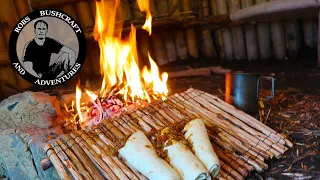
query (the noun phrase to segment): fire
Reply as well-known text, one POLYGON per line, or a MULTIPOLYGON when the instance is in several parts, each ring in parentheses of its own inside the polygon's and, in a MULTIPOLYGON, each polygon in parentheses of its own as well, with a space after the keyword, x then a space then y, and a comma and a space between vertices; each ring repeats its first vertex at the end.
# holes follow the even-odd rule
MULTIPOLYGON (((157 65, 149 54, 150 70, 146 66, 140 71, 138 63, 138 54, 136 42, 136 28, 131 23, 131 30, 127 38, 123 38, 121 33, 123 22, 119 13, 120 7, 120 0, 102 0, 96 2, 96 17, 94 31, 94 39, 98 42, 100 49, 100 72, 103 78, 100 91, 96 94, 86 89, 84 92, 90 97, 91 101, 94 105, 93 108, 81 107, 81 90, 78 83, 76 87, 76 101, 75 103, 80 125, 89 123, 99 123, 102 119, 120 113, 123 106, 129 102, 139 104, 143 104, 146 102, 151 102, 152 99, 160 99, 164 100, 168 94, 167 81, 168 77, 168 73, 160 73, 157 65), (125 103, 113 98, 116 94, 121 95, 125 103), (86 119, 92 115, 96 117, 93 122, 86 119), (81 110, 85 110, 83 115, 81 110)), ((152 24, 152 17, 149 8, 149 0, 138 0, 138 4, 141 11, 146 13, 146 20, 142 28, 151 35, 152 24)))
POLYGON ((146 12, 146 21, 142 28, 148 32, 149 32, 149 35, 151 35, 152 19, 151 13, 149 7, 149 0, 137 0, 138 4, 139 7, 142 12, 146 12))
MULTIPOLYGON (((118 93, 122 94, 125 101, 130 101, 134 102, 138 100, 144 100, 151 101, 150 92, 150 85, 152 85, 151 90, 151 97, 161 96, 164 99, 168 92, 166 84, 168 73, 163 73, 161 78, 156 64, 149 55, 149 58, 151 66, 151 71, 147 73, 146 66, 143 74, 141 72, 138 65, 138 56, 136 42, 136 28, 131 24, 131 31, 128 38, 126 39, 121 38, 121 28, 118 27, 121 21, 116 14, 118 15, 120 0, 108 1, 101 1, 96 1, 96 22, 94 30, 96 37, 94 38, 98 41, 100 49, 100 56, 101 74, 103 75, 103 79, 100 94, 103 97, 107 96, 111 89, 116 87, 119 88, 118 93), (118 30, 115 30, 116 25, 118 30), (116 23, 116 16, 118 20, 116 23)), ((146 13, 146 21, 142 28, 151 34, 151 27, 152 17, 149 8, 149 0, 138 0, 138 3, 140 10, 146 13)))

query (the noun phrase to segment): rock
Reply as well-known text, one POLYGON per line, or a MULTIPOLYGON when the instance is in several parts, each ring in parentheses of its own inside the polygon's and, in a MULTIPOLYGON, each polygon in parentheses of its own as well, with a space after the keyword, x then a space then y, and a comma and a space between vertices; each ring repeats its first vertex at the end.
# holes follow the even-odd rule
POLYGON ((43 146, 49 139, 58 137, 58 135, 62 134, 62 130, 59 126, 54 128, 46 129, 37 128, 13 129, 8 129, 4 131, 0 134, 0 163, 3 167, 5 177, 7 177, 12 180, 17 179, 40 179, 53 180, 60 179, 56 171, 53 167, 43 172, 40 166, 40 160, 47 157, 43 149, 43 146))
POLYGON ((5 129, 12 128, 16 129, 19 128, 31 128, 35 127, 46 128, 50 128, 56 124, 60 124, 62 115, 61 115, 59 102, 56 97, 47 94, 42 92, 34 92, 26 91, 26 92, 18 94, 11 96, 0 103, 0 132, 5 129))

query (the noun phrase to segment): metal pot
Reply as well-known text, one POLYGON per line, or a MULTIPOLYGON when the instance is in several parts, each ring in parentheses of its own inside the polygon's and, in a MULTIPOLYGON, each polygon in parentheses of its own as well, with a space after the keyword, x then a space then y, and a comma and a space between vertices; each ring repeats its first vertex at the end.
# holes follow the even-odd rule
POLYGON ((275 79, 273 77, 267 76, 261 76, 260 74, 252 73, 242 73, 232 72, 230 73, 226 73, 225 86, 225 101, 230 104, 231 104, 245 112, 250 114, 257 113, 258 111, 259 88, 259 85, 262 79, 264 79, 271 80, 272 84, 271 95, 266 98, 266 102, 267 101, 274 96, 274 83, 275 79))

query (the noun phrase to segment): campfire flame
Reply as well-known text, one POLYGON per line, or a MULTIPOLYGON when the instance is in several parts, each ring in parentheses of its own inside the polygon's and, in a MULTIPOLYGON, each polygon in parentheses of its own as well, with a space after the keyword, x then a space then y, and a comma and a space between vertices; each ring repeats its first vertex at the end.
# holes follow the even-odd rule
MULTIPOLYGON (((98 41, 100 49, 100 56, 101 74, 104 76, 100 93, 104 98, 113 87, 119 87, 119 93, 123 94, 124 101, 146 100, 150 102, 151 100, 149 93, 150 85, 154 85, 151 89, 156 92, 151 92, 152 97, 159 96, 164 99, 167 96, 168 92, 166 84, 167 78, 167 73, 163 74, 164 79, 160 77, 159 71, 154 72, 152 71, 158 69, 153 67, 148 73, 146 66, 143 75, 141 72, 138 65, 138 56, 136 42, 136 28, 131 23, 131 30, 128 39, 121 39, 121 29, 122 25, 121 22, 116 14, 118 14, 120 2, 119 0, 109 1, 100 1, 96 1, 96 23, 94 29, 96 37, 94 38, 98 41), (150 78, 146 76, 153 74, 150 78), (114 29, 117 25, 117 30, 114 29), (118 20, 116 23, 116 16, 118 20), (149 80, 146 82, 142 80, 149 80), (162 86, 160 87, 153 87, 155 86, 162 86)), ((151 25, 152 17, 149 8, 149 0, 138 0, 138 4, 141 11, 146 12, 146 21, 142 28, 149 32, 149 36, 151 33, 151 25)), ((157 66, 149 55, 150 64, 157 66)))
MULTIPOLYGON (((167 81, 169 75, 165 72, 160 75, 158 67, 156 63, 151 57, 149 53, 148 54, 150 65, 150 70, 145 65, 140 72, 139 65, 138 54, 136 42, 136 28, 131 23, 131 30, 127 38, 122 38, 122 30, 123 22, 120 10, 120 0, 102 0, 100 1, 96 1, 96 17, 94 29, 94 39, 98 42, 100 49, 100 72, 103 78, 103 79, 100 91, 96 94, 86 89, 84 91, 90 98, 95 107, 99 112, 99 117, 96 123, 100 121, 104 117, 103 115, 105 106, 101 106, 100 99, 104 99, 113 102, 109 97, 112 95, 120 95, 126 105, 128 102, 140 104, 143 102, 151 102, 153 98, 156 100, 160 99, 165 100, 168 94, 167 81)), ((147 31, 150 36, 152 32, 152 16, 149 7, 149 0, 138 0, 138 4, 140 11, 145 12, 146 16, 146 20, 142 28, 147 31)), ((81 124, 86 123, 86 114, 84 117, 81 112, 81 96, 82 92, 78 84, 76 87, 76 109, 80 125, 81 124)), ((111 110, 116 110, 122 105, 117 101, 117 105, 111 110)))

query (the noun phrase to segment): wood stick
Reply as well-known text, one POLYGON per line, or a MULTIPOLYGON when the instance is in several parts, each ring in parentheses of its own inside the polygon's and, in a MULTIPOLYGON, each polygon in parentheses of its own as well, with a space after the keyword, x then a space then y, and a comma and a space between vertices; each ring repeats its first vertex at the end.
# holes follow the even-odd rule
POLYGON ((179 122, 182 120, 176 115, 174 114, 176 113, 174 113, 160 103, 154 103, 152 104, 156 107, 155 108, 161 109, 169 116, 175 121, 173 122, 179 122))
POLYGON ((134 114, 135 114, 140 117, 147 123, 153 127, 157 130, 160 130, 163 126, 160 125, 156 123, 156 121, 150 118, 150 117, 139 110, 136 110, 134 114))
MULTIPOLYGON (((76 167, 84 178, 84 179, 89 180, 93 180, 93 179, 90 174, 85 168, 77 157, 72 151, 71 149, 67 147, 67 145, 61 140, 63 139, 58 139, 56 142, 62 149, 67 155, 70 159, 75 165, 76 167)), ((100 175, 96 176, 99 177, 99 176, 100 175)))
POLYGON ((225 155, 222 151, 218 151, 216 148, 214 149, 217 154, 219 158, 220 159, 226 164, 227 164, 235 170, 240 174, 242 175, 240 176, 246 177, 248 175, 248 171, 239 164, 234 160, 225 155))
POLYGON ((131 133, 132 132, 128 130, 123 126, 125 126, 124 123, 120 123, 120 119, 119 121, 120 118, 116 119, 117 118, 111 118, 112 120, 111 119, 112 124, 120 130, 125 136, 129 136, 131 133))
POLYGON ((44 158, 46 159, 42 159, 40 162, 40 165, 43 171, 45 171, 53 166, 53 165, 49 158, 44 158))
POLYGON ((89 172, 93 179, 100 179, 102 180, 103 178, 99 173, 94 166, 94 165, 90 159, 83 150, 73 139, 69 134, 66 134, 62 136, 62 138, 65 144, 67 144, 69 148, 73 151, 87 170, 89 172))
MULTIPOLYGON (((223 150, 219 147, 213 143, 212 144, 212 145, 215 151, 220 154, 227 157, 228 159, 228 160, 232 160, 236 162, 241 166, 239 167, 243 167, 249 172, 250 172, 254 170, 254 167, 246 162, 245 162, 242 160, 235 157, 232 153, 231 151, 231 153, 227 152, 224 150, 223 150)), ((230 161, 226 161, 228 162, 230 161)))
POLYGON ((93 130, 100 138, 104 143, 111 146, 115 146, 114 142, 103 133, 97 126, 93 125, 92 127, 91 125, 91 130, 93 130))
POLYGON ((45 151, 47 155, 50 159, 58 174, 61 179, 66 180, 71 180, 70 176, 68 174, 64 168, 63 163, 62 163, 57 155, 53 149, 53 146, 49 143, 44 146, 44 151, 45 151))
MULTIPOLYGON (((190 87, 191 91, 197 91, 205 95, 205 97, 211 99, 213 103, 214 101, 216 106, 241 120, 242 121, 253 128, 257 129, 258 130, 267 136, 268 136, 272 139, 277 142, 279 142, 282 144, 286 144, 285 138, 281 135, 269 127, 263 124, 258 121, 253 117, 249 115, 244 112, 237 109, 233 106, 229 104, 215 96, 199 90, 196 90, 190 87)), ((294 145, 293 144, 288 142, 287 146, 291 147, 294 145)))
POLYGON ((66 154, 62 149, 57 143, 57 142, 52 143, 54 144, 50 144, 52 145, 54 150, 62 162, 67 168, 74 178, 76 180, 84 180, 84 179, 79 172, 80 172, 76 167, 72 161, 70 160, 66 154))
POLYGON ((151 104, 149 104, 149 107, 153 108, 156 112, 157 110, 161 116, 165 118, 164 119, 169 123, 172 124, 174 123, 174 119, 165 113, 163 109, 160 109, 155 107, 151 104))
POLYGON ((130 179, 134 180, 138 180, 138 179, 134 173, 116 156, 113 156, 110 148, 102 141, 98 138, 98 136, 91 131, 86 133, 98 144, 107 154, 109 154, 111 158, 123 171, 128 177, 130 179))
POLYGON ((117 179, 116 175, 111 171, 111 170, 95 152, 90 147, 83 139, 83 138, 78 136, 74 133, 70 133, 70 135, 78 145, 82 148, 85 153, 91 160, 105 177, 109 179, 117 179))
POLYGON ((150 132, 152 129, 146 122, 135 113, 134 114, 132 110, 130 110, 128 111, 128 115, 131 119, 135 119, 138 120, 138 123, 143 130, 147 132, 150 132))
POLYGON ((224 178, 230 180, 234 180, 234 179, 231 175, 224 171, 225 170, 220 169, 220 170, 219 174, 224 178))
MULTIPOLYGON (((261 148, 265 151, 268 147, 265 143, 261 142, 257 139, 249 134, 233 125, 222 118, 221 118, 215 114, 207 111, 204 108, 200 107, 202 106, 192 99, 187 98, 188 95, 183 93, 181 93, 181 98, 185 98, 186 101, 184 102, 189 102, 198 107, 196 109, 198 110, 203 109, 201 110, 206 111, 207 115, 210 116, 209 121, 208 123, 213 122, 227 132, 228 132, 234 136, 239 138, 240 136, 242 141, 248 140, 247 141, 248 143, 254 145, 252 146, 257 146, 257 148, 261 148)), ((267 154, 270 152, 259 151, 259 154, 264 156, 265 158, 269 157, 266 155, 265 157, 266 152, 267 154)), ((274 155, 270 153, 271 158, 274 155)), ((280 155, 281 154, 275 151, 277 153, 280 155)))
POLYGON ((211 71, 212 72, 216 74, 224 74, 232 71, 229 69, 225 69, 220 66, 212 66, 210 67, 201 68, 185 70, 173 72, 168 72, 168 77, 171 78, 185 77, 200 76, 207 76, 207 77, 211 75, 211 71))
POLYGON ((101 124, 105 125, 105 126, 108 130, 112 132, 112 134, 116 136, 119 140, 121 140, 125 138, 125 135, 120 131, 116 128, 114 128, 115 126, 109 121, 112 119, 107 119, 101 122, 103 123, 101 124))
POLYGON ((120 117, 119 118, 115 118, 115 121, 119 123, 123 127, 126 132, 125 134, 127 135, 127 136, 132 134, 134 129, 125 121, 120 117))
POLYGON ((167 126, 168 123, 164 119, 161 115, 159 117, 159 114, 155 111, 153 111, 150 107, 146 107, 140 110, 152 119, 155 120, 157 124, 158 124, 162 127, 167 126))
POLYGON ((131 128, 132 127, 135 131, 142 130, 144 130, 142 128, 133 121, 131 119, 127 114, 125 114, 121 117, 124 119, 125 119, 128 124, 128 126, 129 124, 131 128))
POLYGON ((115 175, 120 179, 124 179, 129 180, 125 173, 122 170, 122 169, 118 167, 116 163, 112 160, 110 156, 102 150, 100 146, 98 146, 94 140, 85 132, 82 130, 80 130, 75 132, 78 136, 82 137, 87 144, 92 148, 97 155, 99 155, 106 164, 115 175))
POLYGON ((96 125, 98 126, 96 127, 99 127, 102 132, 111 140, 113 141, 111 142, 116 142, 117 141, 117 137, 114 136, 112 132, 108 129, 101 123, 96 125))
POLYGON ((221 168, 225 170, 227 172, 236 180, 240 180, 244 179, 240 174, 227 164, 221 160, 219 160, 220 164, 221 164, 221 168))
MULTIPOLYGON (((202 105, 210 110, 215 113, 218 114, 222 115, 225 119, 230 119, 230 123, 225 121, 223 120, 224 121, 224 125, 228 125, 229 127, 233 127, 232 129, 239 133, 239 135, 245 134, 243 135, 246 135, 242 138, 248 139, 250 144, 251 143, 260 144, 262 149, 272 152, 273 154, 270 154, 271 159, 274 153, 275 154, 277 158, 279 158, 281 154, 277 151, 266 144, 272 145, 273 143, 267 139, 267 137, 266 136, 262 141, 254 137, 259 136, 257 132, 254 130, 250 128, 243 123, 239 121, 235 118, 222 111, 215 106, 209 103, 198 95, 188 90, 187 92, 189 96, 194 98, 197 102, 202 104, 202 105), (238 126, 239 126, 244 129, 248 132, 254 136, 251 136, 243 131, 238 131, 238 126), (230 124, 232 122, 237 126, 234 126, 230 124)), ((281 152, 284 153, 284 150, 274 144, 275 147, 283 151, 281 152)))

